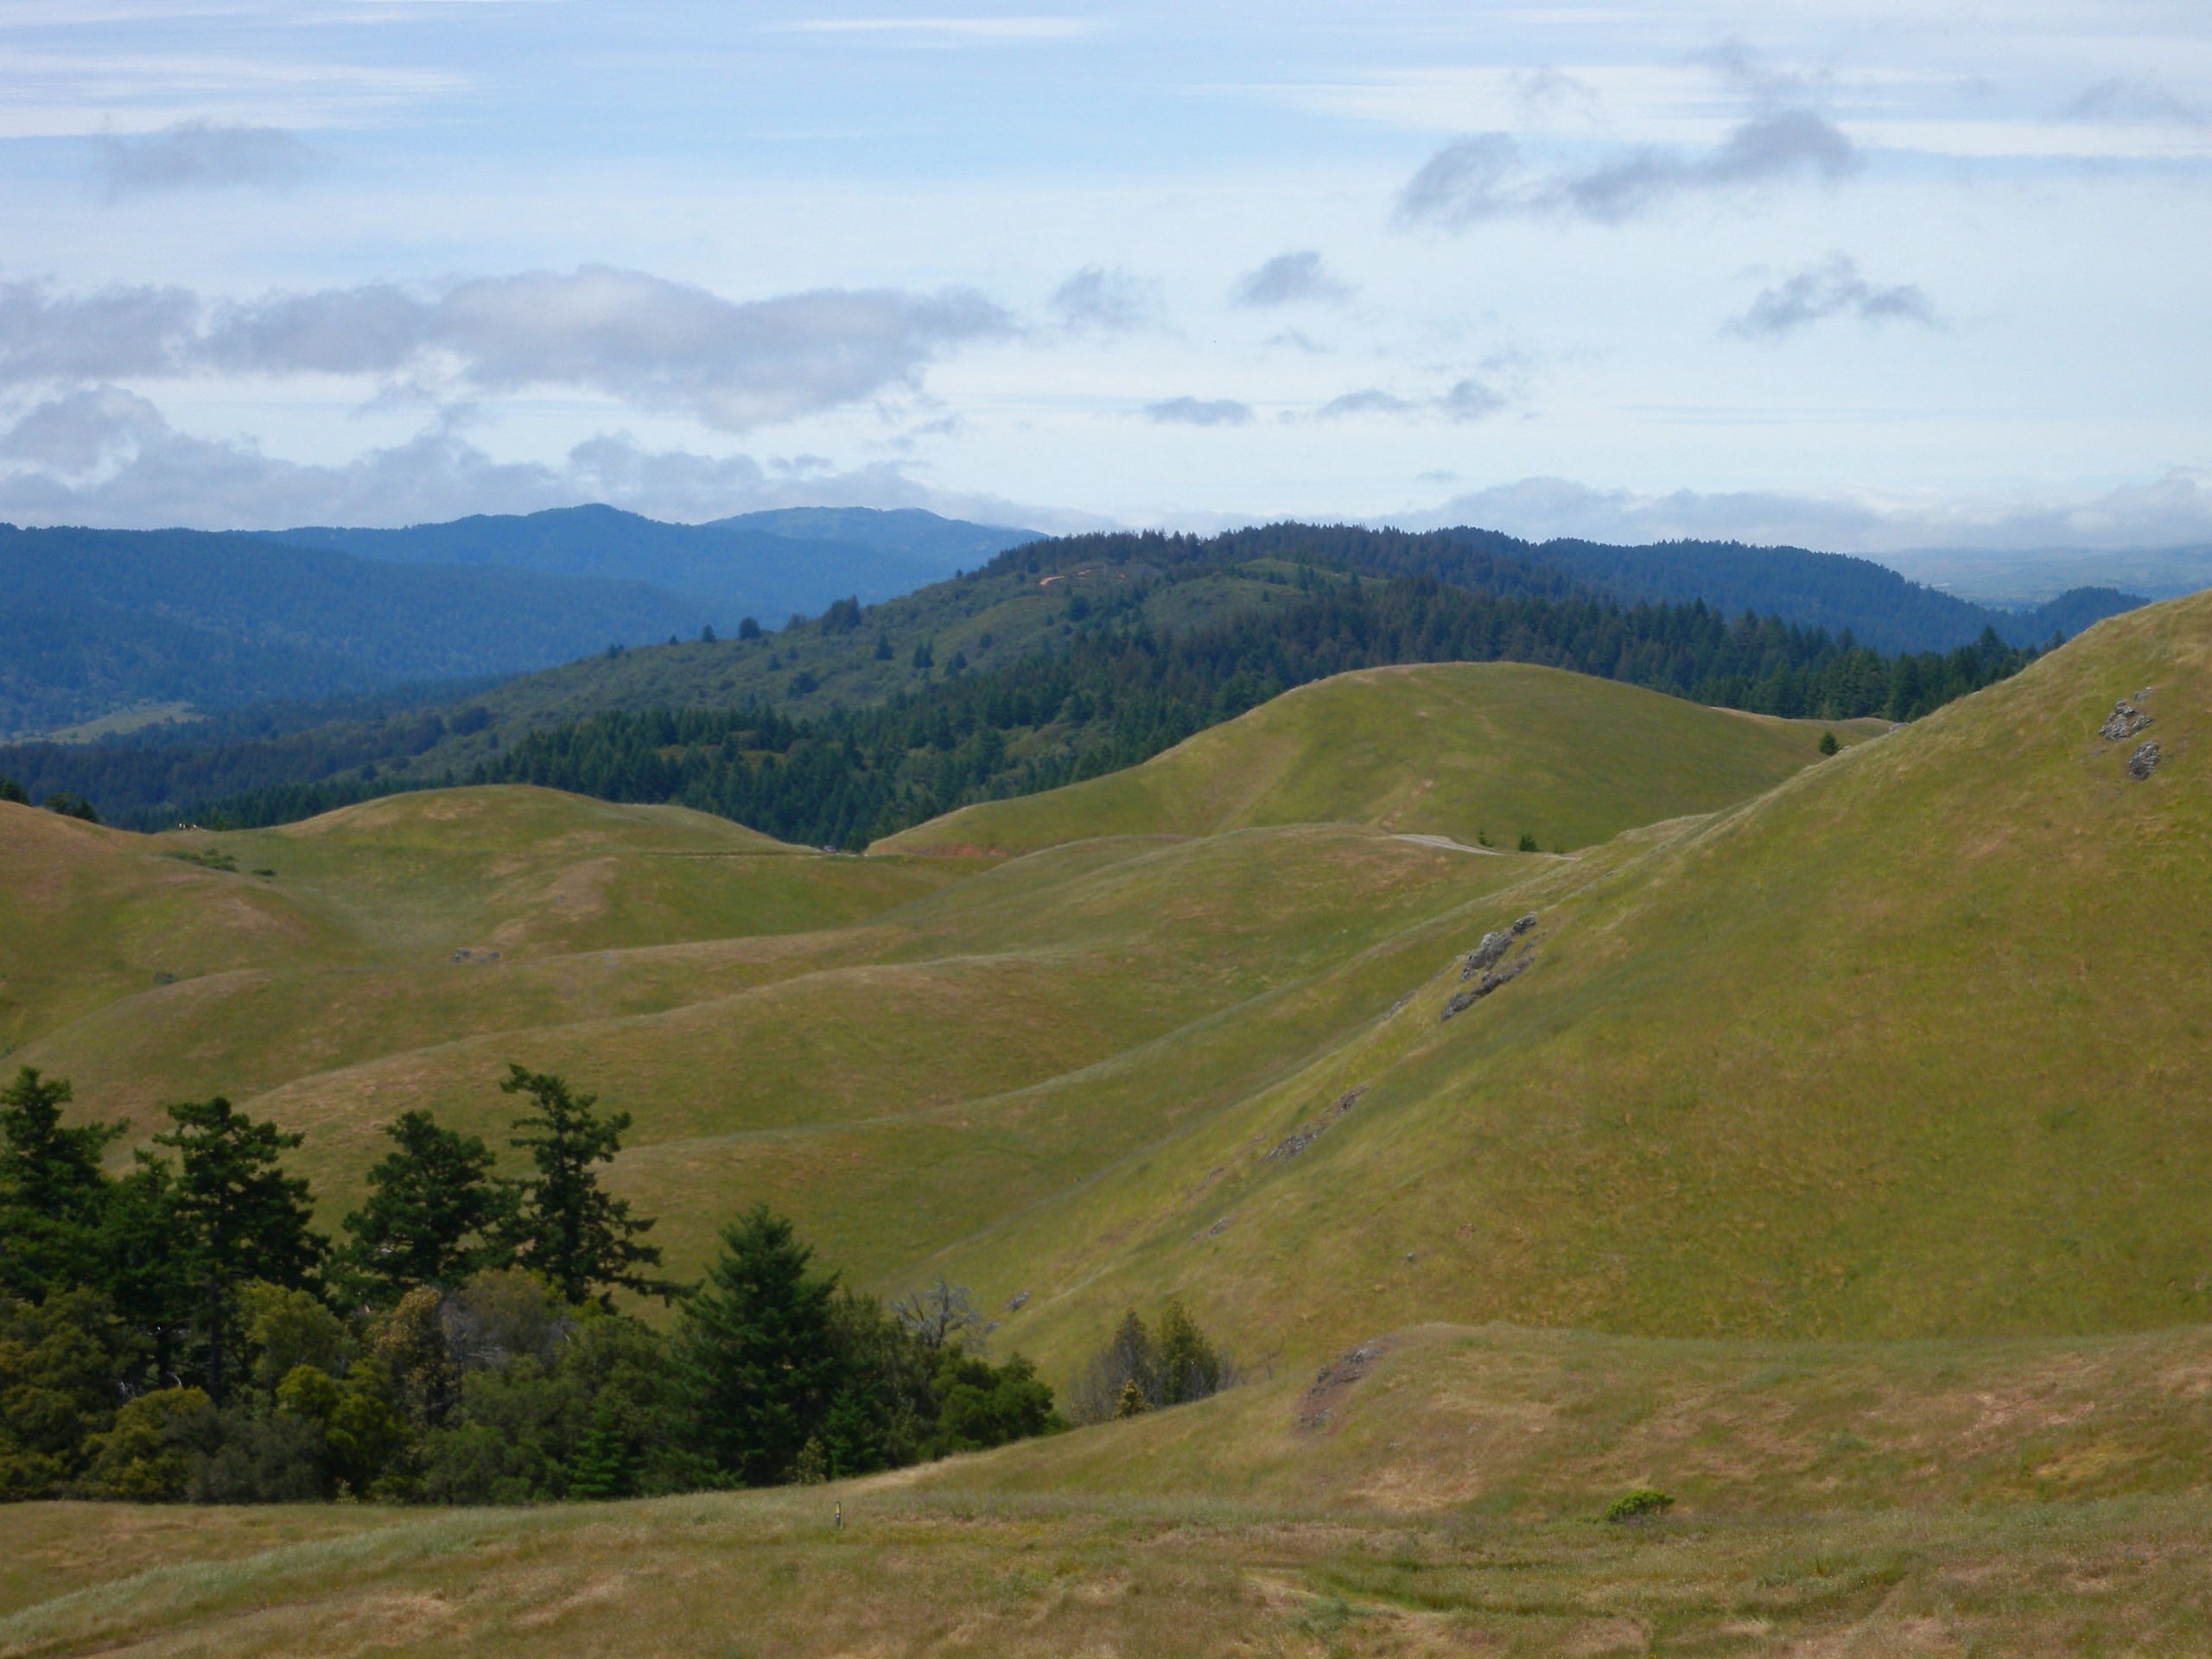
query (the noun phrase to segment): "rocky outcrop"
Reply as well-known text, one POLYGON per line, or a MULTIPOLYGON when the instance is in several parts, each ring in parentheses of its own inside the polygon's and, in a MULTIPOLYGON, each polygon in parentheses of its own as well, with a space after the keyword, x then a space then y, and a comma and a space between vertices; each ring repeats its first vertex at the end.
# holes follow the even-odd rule
MULTIPOLYGON (((2113 712, 2099 729, 2099 736, 2107 741, 2118 742, 2132 738, 2152 722, 2152 717, 2140 708, 2137 701, 2123 698, 2115 703, 2113 712)), ((2138 696, 2147 696, 2147 691, 2138 696)))
POLYGON ((2140 781, 2148 779, 2161 760, 2160 745, 2157 741, 2143 743, 2133 753, 2127 765, 2127 774, 2131 779, 2140 781))
POLYGON ((1462 964, 1460 978, 1463 982, 1491 969, 1504 957, 1514 940, 1525 935, 1537 925, 1538 917, 1533 912, 1518 919, 1508 929, 1487 933, 1462 964))
POLYGON ((1348 1402, 1353 1389, 1387 1351, 1386 1342, 1378 1338, 1342 1355, 1322 1368, 1300 1402, 1294 1419, 1299 1428, 1310 1431, 1325 1427, 1348 1402))
POLYGON ((1368 1085, 1363 1084, 1348 1091, 1336 1101, 1327 1116, 1319 1123, 1294 1134, 1263 1156, 1261 1162, 1283 1161, 1295 1156, 1313 1143, 1334 1121, 1347 1113, 1366 1094, 1368 1085))
POLYGON ((1527 970, 1536 957, 1535 947, 1531 944, 1524 947, 1519 955, 1487 973, 1476 983, 1455 994, 1446 1003, 1440 1017, 1440 1022, 1447 1021, 1463 1013, 1527 970))

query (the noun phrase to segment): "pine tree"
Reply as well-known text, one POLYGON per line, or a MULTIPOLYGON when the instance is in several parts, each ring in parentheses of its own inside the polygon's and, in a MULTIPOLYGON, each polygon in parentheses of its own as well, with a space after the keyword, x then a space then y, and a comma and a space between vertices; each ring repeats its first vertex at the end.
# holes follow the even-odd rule
POLYGON ((626 1111, 601 1116, 595 1113, 596 1096, 572 1094, 564 1079, 512 1065, 500 1090, 528 1096, 537 1109, 514 1121, 518 1134, 510 1143, 529 1153, 537 1173, 521 1183, 519 1211, 513 1234, 522 1263, 548 1281, 570 1305, 580 1305, 597 1294, 601 1305, 612 1308, 611 1287, 672 1300, 683 1288, 668 1281, 645 1277, 639 1269, 660 1265, 660 1249, 637 1241, 655 1225, 653 1219, 632 1217, 628 1204, 602 1192, 594 1166, 613 1160, 632 1120, 626 1111))
POLYGON ((370 1301, 388 1304, 419 1285, 450 1288, 479 1269, 507 1264, 513 1248, 505 1241, 514 1220, 515 1194, 492 1177, 494 1157, 480 1138, 442 1128, 428 1111, 413 1109, 388 1127, 386 1133, 397 1147, 367 1173, 370 1198, 343 1223, 351 1236, 346 1262, 370 1301))
POLYGON ((1171 1300, 1161 1317, 1156 1338, 1161 1404, 1175 1405, 1209 1397, 1220 1389, 1224 1369, 1221 1358, 1179 1300, 1171 1300))
POLYGON ((795 1459, 823 1427, 837 1387, 839 1365, 833 1313, 836 1278, 810 1271, 811 1249, 796 1242, 791 1223, 760 1205, 722 1230, 721 1249, 702 1289, 686 1302, 677 1358, 702 1452, 721 1469, 747 1484, 772 1484, 789 1478, 795 1459))
POLYGON ((60 1114, 73 1096, 67 1079, 48 1080, 27 1065, 0 1095, 0 1290, 37 1301, 54 1290, 89 1281, 98 1253, 97 1237, 111 1185, 99 1165, 103 1150, 125 1131, 122 1124, 105 1123, 64 1128, 60 1114))
POLYGON ((177 1153, 177 1169, 166 1210, 175 1230, 173 1244, 192 1295, 198 1332, 206 1348, 208 1393, 219 1405, 226 1396, 226 1360, 235 1345, 238 1288, 254 1279, 291 1288, 313 1284, 327 1249, 327 1241, 309 1230, 313 1205, 306 1179, 284 1175, 279 1154, 302 1143, 303 1137, 248 1118, 219 1096, 203 1103, 183 1103, 168 1109, 175 1128, 154 1137, 155 1143, 177 1153))

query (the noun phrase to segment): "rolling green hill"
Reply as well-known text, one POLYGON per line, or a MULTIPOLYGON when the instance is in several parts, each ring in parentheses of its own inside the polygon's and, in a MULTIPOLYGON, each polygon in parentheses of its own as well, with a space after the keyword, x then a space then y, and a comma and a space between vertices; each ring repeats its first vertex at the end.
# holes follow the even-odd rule
POLYGON ((861 1284, 898 1291, 942 1273, 976 1287, 1012 1347, 1067 1380, 1122 1311, 1181 1297, 1242 1361, 1249 1382, 1204 1404, 848 1486, 516 1514, 20 1509, 0 1516, 0 1653, 470 1651, 727 1653, 735 1605, 758 1651, 1267 1653, 2202 1651, 2212 1211, 2205 979, 2212 595, 2116 618, 2005 682, 1825 761, 1808 727, 1758 721, 1548 671, 1457 666, 1345 676, 1304 689, 1123 777, 1003 806, 1021 856, 817 855, 702 815, 509 788, 405 795, 278 830, 139 838, 0 805, 0 993, 16 1056, 76 1078, 81 1109, 149 1125, 157 1102, 221 1088, 309 1138, 297 1160, 336 1214, 396 1112, 417 1104, 496 1137, 505 1061, 560 1070, 637 1119, 613 1185, 657 1216, 676 1271, 695 1273, 715 1224, 766 1198, 861 1284), (1498 799, 1580 846, 1571 855, 1478 855, 1441 843, 1498 799), (1590 1524, 1612 1497, 1644 1484, 1680 1499, 1674 1516, 1643 1529, 1590 1524), (2123 696, 2153 718, 2120 740, 2099 732, 2123 696), (1468 954, 1524 917, 1534 923, 1471 972, 1468 954))
MULTIPOLYGON (((1825 725, 1708 709, 1641 689, 1526 664, 1487 662, 1363 670, 1299 688, 1134 768, 1039 795, 970 806, 885 839, 875 850, 1022 853, 1096 836, 1203 836, 1259 826, 1343 821, 1476 844, 1514 844, 1525 831, 1546 849, 1583 847, 1637 825, 1713 809, 1753 795, 1800 770, 1815 753, 1825 725)), ((1884 721, 1844 722, 1839 735, 1849 741, 1887 729, 1884 721)))
POLYGON ((1463 982, 1447 950, 1398 988, 1411 999, 1296 1077, 1256 1090, 1176 1144, 946 1255, 940 1265, 993 1294, 1032 1293, 1012 1326, 1027 1344, 1065 1353, 1097 1337, 1100 1306, 1183 1292, 1251 1345, 1307 1355, 1369 1332, 1442 1317, 1673 1335, 1888 1338, 2140 1329, 2205 1317, 2212 1216, 2196 1198, 2212 1177, 2202 1075, 2212 1035, 2181 987, 2212 969, 2197 845, 2212 809, 2201 767, 2212 600, 2197 598, 2113 620, 2018 677, 1711 818, 1633 833, 1572 864, 1548 868, 1466 916, 1456 947, 1523 912, 1540 917, 1531 969, 1452 1020, 1440 1018, 1463 982), (1360 1085, 1358 1107, 1293 1161, 1265 1154, 1360 1085), (2098 735, 2116 699, 2147 689, 2156 725, 2121 743, 2098 735), (2147 781, 2126 772, 2145 736, 2164 757, 2147 781))
POLYGON ((207 950, 186 963, 187 928, 111 939, 115 891, 37 925, 76 944, 26 951, 23 983, 65 976, 10 1015, 24 1058, 76 1078, 91 1109, 143 1115, 157 1100, 226 1088, 309 1135, 302 1165, 343 1204, 385 1120, 416 1103, 496 1134, 505 1106, 489 1086, 507 1060, 569 1071, 638 1120, 617 1180, 652 1212, 687 1271, 720 1218, 753 1197, 776 1202, 863 1279, 891 1288, 941 1268, 1002 1302, 1027 1293, 1009 1331, 1065 1369, 1119 1307, 1181 1291, 1239 1345, 1311 1357, 1381 1328, 1446 1318, 1694 1336, 1883 1337, 2128 1329, 2195 1317, 2211 1232, 2186 1197, 2212 1170, 2187 1080, 2203 1039, 2186 1003, 2145 989, 2202 965, 2185 836, 2208 804, 2191 772, 2203 601, 2109 622, 2022 677, 1703 818, 1681 819, 1814 760, 1813 733, 1535 670, 1455 668, 1348 677, 1308 689, 1143 771, 1046 804, 1075 830, 1089 798, 1122 833, 1010 861, 803 855, 700 815, 500 790, 398 798, 283 830, 133 841, 19 811, 6 818, 132 860, 152 884, 130 903, 209 906, 207 950), (1446 1022, 1461 957, 1489 929, 1535 913, 1533 969, 1446 1022), (2115 696, 2151 685, 2167 762, 2139 785, 2094 731, 2115 696), (1561 858, 1471 855, 1407 835, 1595 836, 1640 816, 1667 819, 1561 858), (261 878, 162 858, 209 849, 261 878), (315 944, 263 949, 239 918, 315 944), (1453 742, 1452 728, 1498 733, 1499 750, 1453 742), (1489 789, 1522 819, 1484 825, 1489 789), (1319 1125, 1294 1157, 1268 1153, 1319 1125))

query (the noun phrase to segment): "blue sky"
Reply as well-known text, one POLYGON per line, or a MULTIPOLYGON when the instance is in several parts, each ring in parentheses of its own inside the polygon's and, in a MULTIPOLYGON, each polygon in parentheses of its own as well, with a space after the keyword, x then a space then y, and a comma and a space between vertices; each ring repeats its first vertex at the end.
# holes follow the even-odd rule
POLYGON ((1230 3, 1090 7, 608 5, 575 0, 0 1, 0 515, 22 522, 228 524, 394 523, 596 499, 686 519, 801 502, 914 505, 1055 528, 1106 523, 1207 526, 1276 515, 1492 524, 1528 533, 1732 534, 1872 550, 1931 544, 2108 547, 2212 541, 2212 10, 2199 3, 1677 6, 1230 3))

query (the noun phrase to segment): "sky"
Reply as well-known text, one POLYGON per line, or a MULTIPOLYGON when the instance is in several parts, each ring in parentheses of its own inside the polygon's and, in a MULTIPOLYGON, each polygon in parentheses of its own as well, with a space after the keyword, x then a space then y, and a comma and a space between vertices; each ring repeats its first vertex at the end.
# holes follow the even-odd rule
POLYGON ((1776 1, 1753 7, 1222 0, 1096 6, 446 0, 0 0, 0 518, 127 526, 398 524, 597 500, 687 521, 790 504, 906 505, 1050 530, 1118 524, 1205 529, 1283 516, 1643 539, 1707 534, 1862 551, 1943 545, 2110 548, 2212 543, 2212 9, 2199 0, 1776 1))

